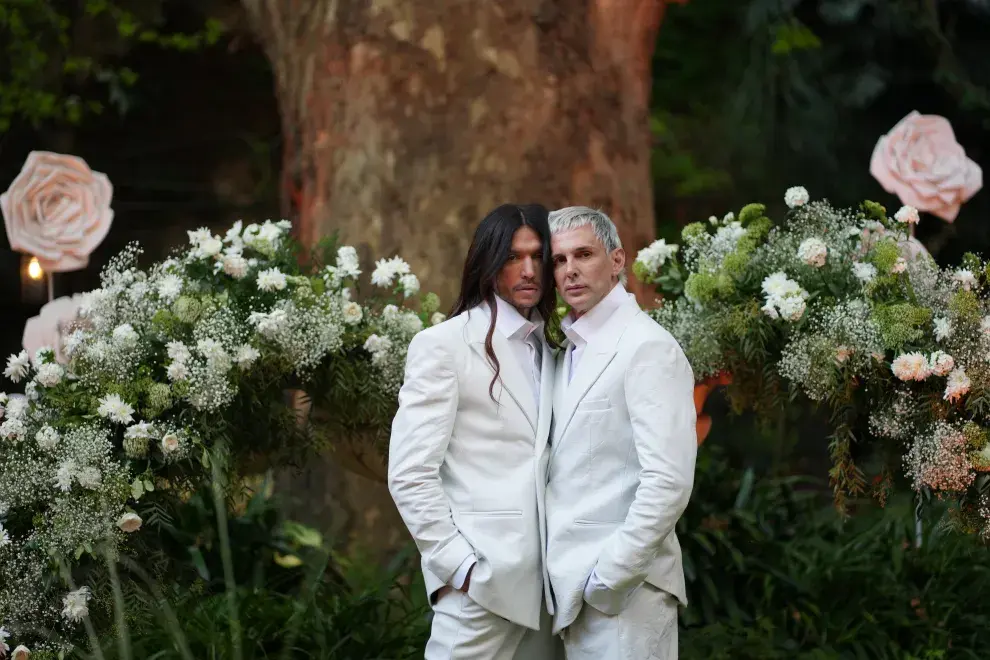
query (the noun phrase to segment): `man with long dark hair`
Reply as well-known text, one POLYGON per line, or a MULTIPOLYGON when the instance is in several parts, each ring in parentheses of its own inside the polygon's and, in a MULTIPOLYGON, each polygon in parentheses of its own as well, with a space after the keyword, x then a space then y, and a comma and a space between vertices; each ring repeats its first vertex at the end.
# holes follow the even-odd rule
POLYGON ((603 213, 586 207, 569 207, 550 214, 555 284, 571 311, 560 323, 568 342, 558 361, 554 386, 554 424, 545 503, 547 515, 547 566, 555 601, 554 632, 562 632, 567 660, 603 660, 607 658, 677 658, 678 603, 686 604, 682 557, 674 527, 691 498, 697 445, 692 369, 676 340, 645 313, 623 286, 625 257, 614 223, 603 213))
POLYGON ((553 359, 546 329, 554 308, 548 213, 543 206, 505 204, 491 211, 477 228, 464 265, 460 294, 448 320, 418 333, 409 346, 404 383, 399 394, 399 410, 392 424, 388 477, 390 492, 422 555, 422 568, 434 615, 426 659, 507 660, 516 656, 536 660, 551 657, 549 628, 552 605, 543 567, 545 549, 543 512, 547 442, 551 419, 553 359))

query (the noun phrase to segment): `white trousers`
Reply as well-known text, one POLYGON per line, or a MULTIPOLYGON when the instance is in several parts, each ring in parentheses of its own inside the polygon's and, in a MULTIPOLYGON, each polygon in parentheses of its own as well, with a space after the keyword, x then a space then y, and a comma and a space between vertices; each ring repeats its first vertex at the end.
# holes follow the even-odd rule
POLYGON ((634 591, 625 607, 617 616, 607 616, 585 602, 575 622, 562 631, 562 636, 567 660, 646 660, 651 659, 676 660, 678 656, 678 618, 677 601, 672 595, 645 582, 634 591))
POLYGON ((508 621, 490 612, 472 600, 466 593, 454 589, 442 595, 433 607, 434 613, 431 632, 425 651, 425 660, 552 660, 563 657, 559 640, 551 634, 552 620, 544 604, 539 632, 508 621))

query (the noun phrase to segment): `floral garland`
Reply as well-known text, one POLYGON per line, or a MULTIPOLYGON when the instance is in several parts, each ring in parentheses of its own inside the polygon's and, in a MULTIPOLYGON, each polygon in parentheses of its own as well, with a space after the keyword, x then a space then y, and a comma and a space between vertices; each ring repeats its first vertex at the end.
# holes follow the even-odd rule
POLYGON ((55 652, 61 643, 34 636, 36 630, 60 631, 63 640, 72 640, 96 595, 93 584, 73 584, 75 578, 89 573, 78 568, 128 549, 142 529, 141 505, 157 492, 179 493, 210 475, 211 461, 274 452, 313 441, 313 434, 300 433, 290 402, 274 418, 283 422, 259 429, 253 405, 274 400, 289 387, 320 394, 327 373, 348 363, 360 382, 346 385, 392 406, 401 382, 407 344, 426 322, 441 322, 436 295, 419 296, 419 280, 399 257, 378 261, 370 281, 387 295, 367 298, 364 305, 350 298, 362 272, 355 248, 320 246, 333 262, 321 267, 317 259, 304 269, 287 234, 287 221, 242 226, 239 221, 222 238, 203 229, 189 233, 190 246, 146 271, 135 266, 140 250, 132 245, 112 260, 101 276, 102 287, 84 295, 78 320, 61 347, 68 362, 58 363, 54 348, 41 348, 32 359, 24 350, 8 359, 4 375, 15 383, 25 382, 24 395, 0 395, 0 650, 0 658, 9 652, 8 638, 55 652), (418 312, 406 306, 418 300, 418 312))
POLYGON ((855 444, 864 445, 881 459, 872 483, 872 493, 883 501, 901 474, 925 500, 935 497, 957 502, 945 524, 967 532, 990 535, 990 447, 987 434, 990 413, 990 265, 969 253, 958 268, 940 269, 909 230, 920 221, 917 209, 905 205, 890 219, 881 205, 867 201, 857 210, 838 210, 825 201, 810 202, 806 189, 797 186, 786 191, 787 220, 777 227, 765 214, 765 206, 751 203, 738 213, 684 227, 681 246, 659 240, 639 253, 633 267, 637 277, 667 295, 660 308, 651 313, 681 342, 700 382, 731 372, 729 398, 736 410, 776 411, 798 393, 831 408, 834 431, 829 445, 833 464, 830 473, 838 506, 849 496, 865 494, 870 488, 855 444))

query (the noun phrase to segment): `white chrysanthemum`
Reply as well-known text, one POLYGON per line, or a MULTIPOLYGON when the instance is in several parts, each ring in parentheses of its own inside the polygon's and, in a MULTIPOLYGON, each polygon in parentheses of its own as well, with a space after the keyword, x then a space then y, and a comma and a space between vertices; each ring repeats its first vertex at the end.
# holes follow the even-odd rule
POLYGON ((952 356, 942 351, 934 351, 929 358, 928 367, 930 372, 937 376, 944 376, 948 374, 953 370, 955 363, 952 356))
POLYGON ((114 344, 122 348, 130 348, 136 345, 139 338, 138 334, 134 329, 130 323, 124 323, 114 329, 112 335, 114 344))
POLYGON ((365 350, 366 350, 373 355, 383 353, 389 350, 392 344, 390 339, 384 336, 380 336, 376 334, 372 334, 367 339, 364 345, 365 350))
POLYGON ((807 190, 801 186, 796 186, 787 189, 784 197, 785 203, 789 208, 793 209, 807 204, 810 199, 810 196, 807 190))
POLYGON ((235 354, 234 361, 240 369, 244 370, 248 368, 260 357, 260 353, 257 349, 250 345, 247 344, 239 346, 235 354))
POLYGON ((268 292, 278 290, 284 290, 287 285, 287 280, 286 275, 281 272, 278 268, 271 268, 266 270, 259 272, 257 278, 257 286, 259 290, 268 292))
POLYGON ((349 325, 354 325, 360 322, 363 317, 363 310, 360 304, 353 301, 349 301, 342 306, 343 321, 349 325))
POLYGON ((222 268, 225 273, 236 279, 241 279, 247 276, 249 268, 248 262, 241 254, 228 252, 222 259, 222 268))
POLYGON ((440 312, 435 312, 431 317, 431 325, 436 325, 446 320, 446 315, 440 312))
POLYGON ((343 246, 338 249, 336 265, 338 276, 342 278, 357 278, 361 273, 360 264, 357 251, 353 246, 343 246))
POLYGON ((189 375, 189 368, 185 362, 175 361, 169 364, 166 370, 167 376, 171 382, 180 382, 186 380, 189 375))
POLYGON ((386 288, 391 287, 395 278, 410 274, 410 268, 407 262, 397 256, 390 259, 381 259, 376 262, 376 267, 371 276, 372 283, 379 287, 386 288))
POLYGON ((917 209, 908 205, 904 205, 894 214, 894 219, 902 224, 915 225, 919 223, 920 219, 919 213, 917 209))
POLYGON ((947 401, 954 402, 970 391, 971 383, 969 378, 962 367, 957 367, 949 374, 945 391, 943 397, 947 401))
POLYGON ((143 522, 141 518, 137 513, 129 512, 122 515, 118 520, 116 524, 119 529, 126 533, 132 533, 139 530, 141 527, 143 522))
POLYGON ((21 350, 19 353, 10 355, 7 360, 7 364, 3 375, 15 383, 19 383, 28 374, 30 366, 30 360, 27 351, 21 350))
POLYGON ((122 424, 130 424, 133 420, 134 408, 123 400, 119 395, 114 393, 103 397, 99 400, 98 414, 103 417, 122 424))
POLYGON ((911 353, 901 354, 893 360, 891 367, 892 371, 897 378, 903 381, 924 381, 930 374, 928 359, 922 353, 916 352, 911 353))
POLYGON ((88 606, 88 602, 90 598, 90 590, 86 585, 78 589, 67 594, 63 599, 63 616, 69 620, 75 622, 80 621, 89 614, 88 606))
POLYGON ((877 274, 877 269, 873 264, 862 262, 854 262, 852 269, 855 277, 864 283, 868 283, 874 280, 877 274))
POLYGON ((27 428, 23 421, 17 418, 11 417, 0 424, 0 437, 8 440, 17 441, 22 440, 27 432, 27 428))
POLYGON ((405 297, 409 297, 419 292, 420 288, 420 283, 416 275, 411 273, 400 276, 399 283, 403 291, 405 297))
POLYGON ((933 322, 935 336, 937 341, 941 342, 949 338, 952 334, 953 330, 951 320, 944 317, 936 317, 933 322))
POLYGON ((182 292, 183 284, 182 278, 175 274, 170 273, 162 277, 159 281, 157 287, 158 296, 165 302, 170 304, 176 300, 182 292))
MULTIPOLYGON (((4 547, 10 543, 10 538, 8 533, 0 522, 0 548, 4 547)), ((2 641, 1 637, 0 641, 2 641)))
POLYGON ((808 265, 817 268, 824 266, 827 260, 828 250, 826 243, 820 239, 812 237, 804 240, 800 245, 797 252, 798 258, 808 265))
POLYGON ((63 367, 57 363, 48 363, 40 365, 34 380, 39 384, 45 387, 54 387, 62 380, 64 373, 63 367))
POLYGON ((57 430, 50 426, 44 425, 35 435, 35 439, 41 449, 45 451, 52 451, 57 445, 60 439, 60 436, 57 430))
POLYGON ((955 282, 965 290, 969 291, 976 285, 977 281, 975 275, 969 269, 959 269, 954 272, 952 277, 955 282))
MULTIPOLYGON (((639 251, 636 258, 636 262, 640 263, 649 274, 654 276, 657 275, 667 260, 671 258, 678 250, 678 245, 674 244, 667 244, 665 239, 658 239, 645 248, 639 251)), ((718 220, 712 215, 713 224, 717 224, 718 220)))
POLYGON ((809 295, 796 281, 789 279, 784 272, 775 272, 765 278, 761 285, 766 297, 765 304, 762 308, 763 313, 774 319, 783 318, 789 321, 797 321, 802 317, 806 309, 806 301, 809 295))
POLYGON ((125 438, 153 438, 157 436, 153 424, 146 422, 137 422, 126 428, 125 433, 125 438))
POLYGON ((26 415, 30 406, 30 402, 24 397, 15 396, 14 398, 10 398, 6 403, 6 416, 10 419, 23 419, 26 415))
POLYGON ((68 492, 71 490, 73 481, 77 471, 77 465, 74 460, 69 459, 62 462, 56 471, 55 480, 55 486, 63 492, 68 492))
POLYGON ((191 352, 187 346, 181 341, 171 341, 166 346, 167 354, 170 359, 176 362, 186 362, 191 356, 191 352))

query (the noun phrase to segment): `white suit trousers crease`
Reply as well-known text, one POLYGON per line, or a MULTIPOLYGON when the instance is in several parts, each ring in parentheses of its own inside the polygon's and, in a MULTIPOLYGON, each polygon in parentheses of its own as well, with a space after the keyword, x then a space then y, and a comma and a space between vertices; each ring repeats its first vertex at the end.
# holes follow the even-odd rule
POLYGON ((676 599, 666 592, 645 583, 634 591, 626 607, 616 616, 607 616, 585 603, 575 621, 562 632, 563 641, 567 660, 676 660, 678 656, 678 612, 676 599))
POLYGON ((473 601, 466 593, 455 590, 444 595, 435 603, 431 635, 425 650, 425 660, 563 660, 563 652, 556 649, 561 645, 559 639, 554 639, 551 633, 552 619, 544 606, 541 618, 539 632, 513 623, 488 611, 473 601))

